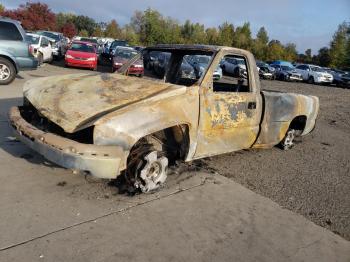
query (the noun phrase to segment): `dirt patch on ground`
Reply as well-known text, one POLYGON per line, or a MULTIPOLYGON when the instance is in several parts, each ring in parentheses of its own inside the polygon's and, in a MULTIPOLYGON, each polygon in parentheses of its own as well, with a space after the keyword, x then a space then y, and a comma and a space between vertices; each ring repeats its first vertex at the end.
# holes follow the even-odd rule
POLYGON ((327 228, 347 239, 350 240, 350 150, 350 90, 332 87, 310 85, 302 83, 291 83, 276 81, 263 81, 262 85, 265 89, 314 95, 320 97, 320 112, 316 128, 313 133, 305 137, 291 151, 283 151, 277 148, 270 150, 245 150, 215 157, 205 160, 210 168, 260 194, 273 200, 282 206, 306 217, 317 224, 327 228))

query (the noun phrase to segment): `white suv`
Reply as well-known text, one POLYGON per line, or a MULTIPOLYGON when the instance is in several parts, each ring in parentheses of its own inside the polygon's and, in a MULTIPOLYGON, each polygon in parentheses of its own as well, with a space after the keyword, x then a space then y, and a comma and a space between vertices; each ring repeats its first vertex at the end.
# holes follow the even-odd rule
POLYGON ((52 62, 53 58, 53 53, 50 41, 54 43, 54 40, 41 35, 29 33, 27 33, 27 37, 26 37, 28 41, 33 48, 33 54, 38 60, 39 65, 40 65, 44 62, 52 62))
POLYGON ((328 73, 322 68, 318 66, 305 64, 301 64, 296 67, 296 69, 302 76, 303 80, 308 82, 309 83, 314 84, 312 83, 325 84, 331 84, 333 81, 333 77, 332 75, 328 73))

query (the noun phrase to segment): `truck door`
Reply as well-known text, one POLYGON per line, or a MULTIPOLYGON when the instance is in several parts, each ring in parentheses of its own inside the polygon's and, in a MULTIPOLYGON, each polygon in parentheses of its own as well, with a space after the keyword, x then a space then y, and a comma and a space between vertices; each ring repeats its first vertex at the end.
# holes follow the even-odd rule
POLYGON ((194 158, 196 158, 218 154, 249 148, 253 145, 259 132, 262 108, 262 99, 260 93, 260 84, 255 62, 252 56, 248 53, 248 57, 242 54, 227 53, 222 51, 220 55, 216 55, 204 79, 200 88, 200 113, 198 131, 197 147, 194 158), (243 64, 240 70, 239 76, 234 76, 230 74, 224 75, 217 81, 213 81, 212 76, 214 67, 215 69, 222 58, 244 59, 245 69, 243 64))

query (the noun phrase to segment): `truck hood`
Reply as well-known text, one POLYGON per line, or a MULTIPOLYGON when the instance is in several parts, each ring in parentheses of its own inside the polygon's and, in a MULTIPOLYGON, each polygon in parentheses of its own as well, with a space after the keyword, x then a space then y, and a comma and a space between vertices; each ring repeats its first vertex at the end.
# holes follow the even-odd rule
POLYGON ((184 92, 187 88, 163 82, 124 76, 119 74, 101 74, 91 73, 89 74, 78 74, 59 76, 47 77, 31 80, 25 83, 24 88, 24 96, 38 111, 42 115, 61 127, 67 132, 71 133, 93 124, 93 121, 105 114, 112 112, 128 105, 158 96, 162 98, 171 96, 174 91, 184 92))

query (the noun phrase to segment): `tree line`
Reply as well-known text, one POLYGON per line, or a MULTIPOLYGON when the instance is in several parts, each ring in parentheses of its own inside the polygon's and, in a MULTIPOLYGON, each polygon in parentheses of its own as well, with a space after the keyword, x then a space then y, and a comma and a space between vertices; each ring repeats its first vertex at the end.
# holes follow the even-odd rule
POLYGON ((160 43, 197 44, 203 44, 231 46, 248 50, 252 52, 257 59, 266 61, 281 60, 294 61, 304 63, 312 63, 327 67, 332 67, 346 69, 350 69, 350 23, 344 22, 340 24, 329 45, 320 49, 317 54, 312 56, 312 50, 308 49, 302 54, 298 54, 295 43, 289 43, 283 44, 278 40, 269 38, 267 30, 263 27, 261 27, 254 38, 250 28, 248 21, 241 26, 235 26, 231 23, 226 21, 217 27, 206 27, 202 24, 198 23, 194 23, 188 20, 182 24, 170 17, 166 17, 156 10, 149 8, 143 11, 135 11, 128 24, 121 27, 115 19, 108 22, 97 22, 93 19, 87 16, 71 14, 72 13, 56 13, 52 12, 48 5, 38 2, 37 3, 29 2, 13 10, 8 10, 0 4, 0 15, 12 18, 21 21, 23 27, 27 30, 51 30, 60 31, 70 38, 76 35, 85 36, 108 37, 118 39, 125 39, 132 45, 138 45, 147 46, 160 43))

